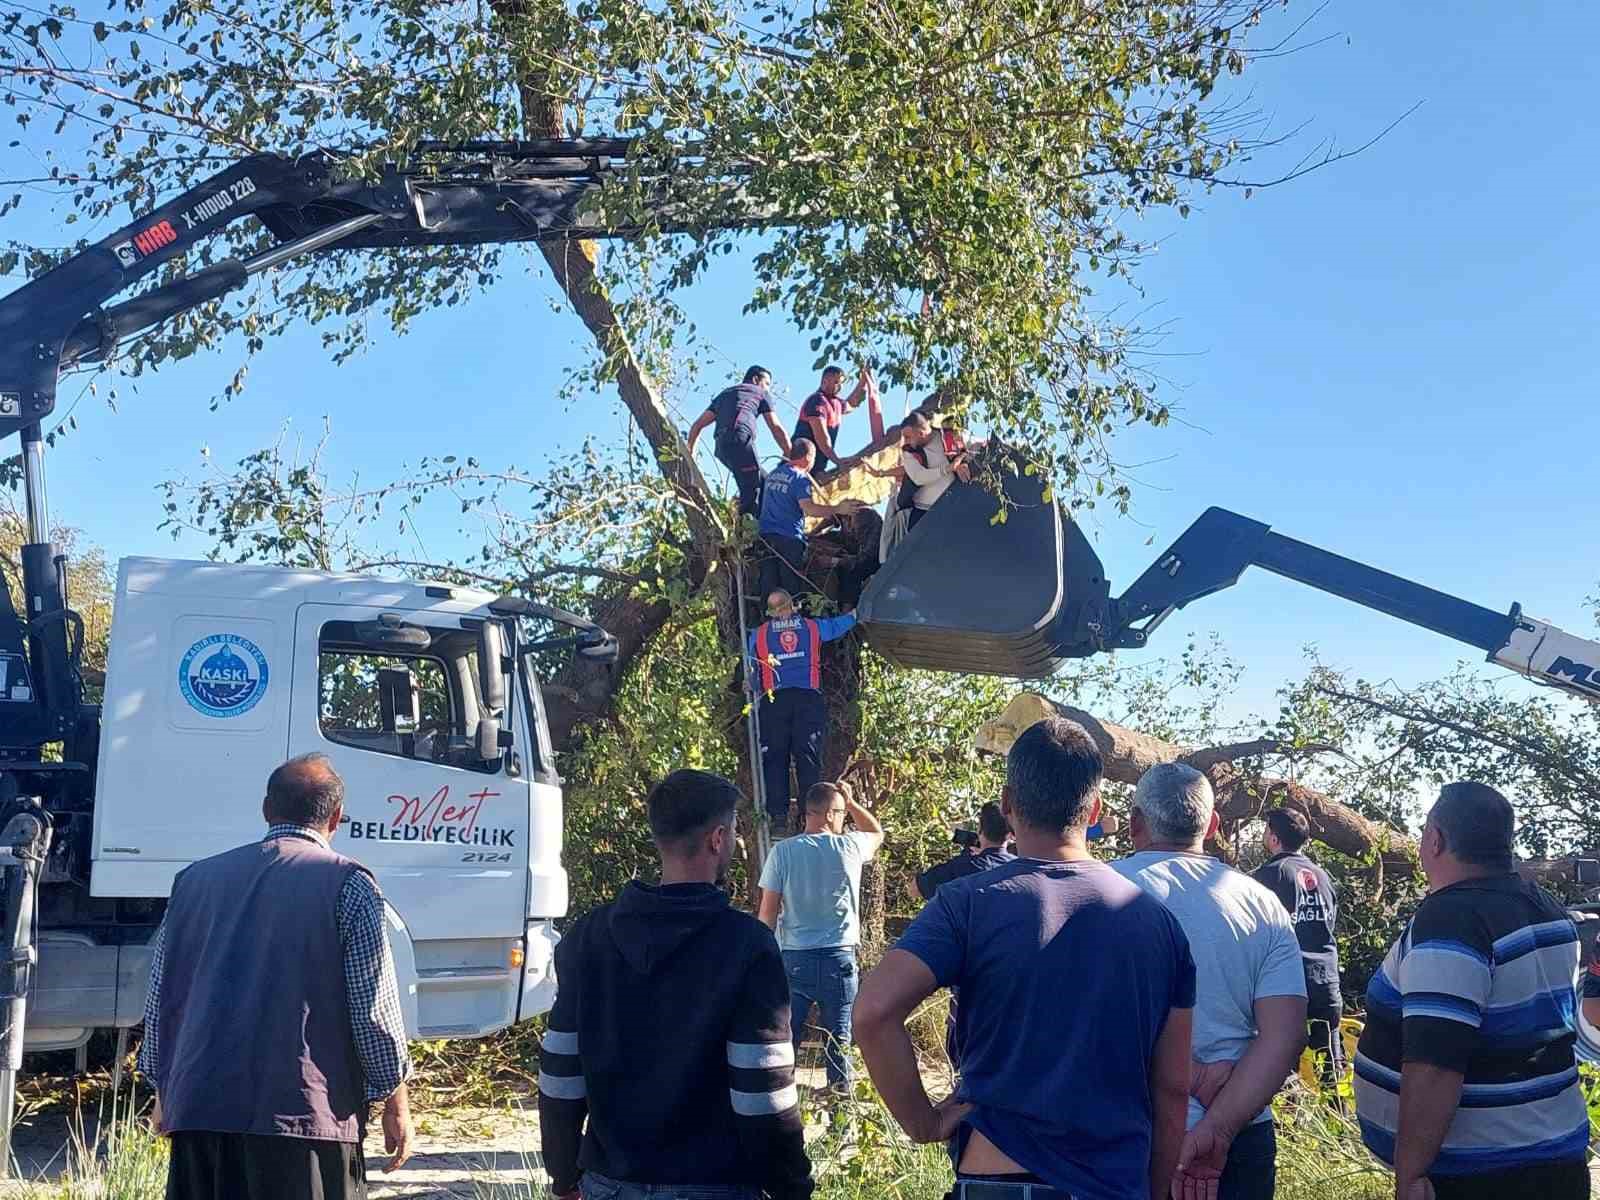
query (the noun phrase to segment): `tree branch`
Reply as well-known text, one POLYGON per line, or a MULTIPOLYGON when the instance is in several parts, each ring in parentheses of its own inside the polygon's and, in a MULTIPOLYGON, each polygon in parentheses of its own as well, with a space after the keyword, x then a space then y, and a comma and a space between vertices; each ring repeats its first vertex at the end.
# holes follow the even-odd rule
POLYGON ((1321 753, 1342 753, 1339 747, 1324 743, 1314 743, 1299 745, 1274 738, 1262 738, 1249 741, 1224 745, 1190 752, 1178 760, 1203 772, 1207 772, 1214 766, 1244 758, 1275 755, 1293 758, 1310 756, 1321 753))
POLYGON ((1435 727, 1480 741, 1536 763, 1561 776, 1585 792, 1593 787, 1593 780, 1559 756, 1554 756, 1539 742, 1507 734, 1496 734, 1455 721, 1423 708, 1410 708, 1371 696, 1348 692, 1319 683, 1312 683, 1312 690, 1332 698, 1358 704, 1409 723, 1435 727))

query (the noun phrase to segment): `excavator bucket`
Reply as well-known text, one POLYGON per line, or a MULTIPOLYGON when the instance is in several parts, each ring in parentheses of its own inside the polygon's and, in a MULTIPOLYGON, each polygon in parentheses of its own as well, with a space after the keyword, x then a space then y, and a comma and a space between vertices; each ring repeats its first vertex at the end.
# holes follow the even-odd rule
POLYGON ((1048 678, 1066 658, 1090 652, 1083 629, 1086 615, 1104 608, 1106 587, 1099 559, 1069 518, 1064 521, 1053 500, 1046 500, 1043 481, 993 462, 997 475, 986 482, 954 483, 897 548, 867 586, 856 612, 868 642, 899 666, 1024 678, 1048 678), (996 522, 1003 496, 1006 520, 996 522))

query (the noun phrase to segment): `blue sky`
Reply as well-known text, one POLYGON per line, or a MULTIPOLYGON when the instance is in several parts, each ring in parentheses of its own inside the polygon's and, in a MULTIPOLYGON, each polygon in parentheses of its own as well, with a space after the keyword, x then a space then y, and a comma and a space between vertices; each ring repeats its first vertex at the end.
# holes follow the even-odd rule
MULTIPOLYGON (((1169 324, 1161 366, 1180 418, 1167 430, 1131 430, 1115 447, 1138 484, 1132 517, 1097 512, 1087 520, 1116 585, 1126 584, 1208 504, 1233 508, 1295 536, 1501 610, 1515 602, 1578 633, 1595 631, 1581 600, 1600 589, 1600 523, 1595 517, 1593 448, 1600 444, 1599 369, 1589 348, 1600 253, 1594 198, 1600 139, 1589 116, 1600 11, 1585 5, 1470 3, 1442 7, 1353 1, 1329 5, 1305 36, 1328 39, 1297 54, 1258 63, 1244 79, 1280 131, 1310 122, 1297 146, 1325 136, 1353 148, 1421 101, 1414 114, 1364 154, 1245 200, 1237 191, 1198 198, 1189 220, 1141 231, 1166 236, 1141 275, 1154 318, 1169 324)), ((288 336, 255 360, 244 397, 214 414, 207 405, 237 364, 225 354, 176 365, 123 390, 117 413, 88 398, 77 409, 81 427, 51 462, 53 514, 117 554, 203 552, 205 544, 159 535, 159 479, 197 468, 202 444, 225 464, 272 440, 283 424, 314 442, 327 414, 335 432, 328 461, 335 477, 377 481, 421 454, 478 453, 490 462, 535 465, 548 450, 624 434, 623 410, 612 395, 588 395, 565 409, 555 397, 564 370, 584 359, 583 330, 569 313, 551 314, 549 285, 532 258, 467 307, 430 314, 356 361, 334 368, 309 332, 288 336)), ((1368 678, 1416 681, 1443 673, 1475 651, 1257 571, 1170 621, 1157 644, 1180 650, 1186 633, 1218 633, 1247 670, 1233 712, 1272 712, 1275 688, 1304 671, 1303 648, 1368 678)), ((735 262, 695 289, 687 307, 730 371, 756 360, 773 367, 790 407, 812 386, 806 342, 778 317, 742 318, 749 278, 735 262)), ((36 207, 6 221, 6 235, 64 241, 36 207)))

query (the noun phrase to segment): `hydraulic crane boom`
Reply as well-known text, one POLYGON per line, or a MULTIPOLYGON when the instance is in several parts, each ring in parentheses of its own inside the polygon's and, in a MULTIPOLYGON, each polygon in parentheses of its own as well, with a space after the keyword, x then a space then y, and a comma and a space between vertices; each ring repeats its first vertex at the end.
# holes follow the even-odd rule
MULTIPOLYGON (((64 564, 51 543, 45 488, 42 423, 55 409, 59 374, 77 363, 107 358, 125 338, 242 287, 252 276, 306 255, 337 250, 637 236, 641 225, 601 214, 592 202, 629 148, 627 139, 420 143, 404 165, 385 164, 376 180, 341 171, 341 157, 322 151, 295 158, 266 154, 245 158, 69 258, 0 300, 0 439, 20 432, 27 529, 21 553, 23 613, 16 614, 6 589, 0 586, 0 761, 31 761, 47 742, 72 743, 81 714, 81 624, 67 603, 64 564), (249 258, 230 258, 164 282, 117 304, 106 303, 233 223, 254 216, 276 240, 249 258)), ((675 228, 670 202, 651 204, 650 226, 667 232, 675 228)))
POLYGON ((1207 509, 1111 606, 1107 648, 1143 646, 1154 629, 1175 609, 1236 582, 1246 568, 1253 565, 1484 650, 1488 660, 1525 676, 1594 701, 1600 701, 1600 643, 1575 637, 1542 620, 1526 616, 1518 603, 1503 614, 1279 534, 1267 525, 1220 508, 1207 509))

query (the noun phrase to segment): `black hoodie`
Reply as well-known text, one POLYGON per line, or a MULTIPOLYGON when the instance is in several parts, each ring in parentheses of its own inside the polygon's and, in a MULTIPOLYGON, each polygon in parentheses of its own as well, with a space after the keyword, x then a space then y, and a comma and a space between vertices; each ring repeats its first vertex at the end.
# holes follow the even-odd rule
POLYGON ((573 1191, 583 1170, 638 1184, 731 1184, 758 1188, 775 1200, 804 1200, 813 1192, 794 1083, 788 980, 773 934, 756 919, 731 907, 725 894, 711 884, 646 885, 631 882, 616 901, 581 918, 556 947, 558 992, 541 1051, 539 1105, 544 1162, 558 1196, 573 1191))

